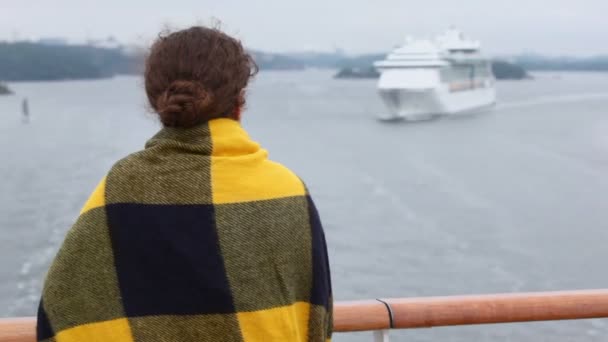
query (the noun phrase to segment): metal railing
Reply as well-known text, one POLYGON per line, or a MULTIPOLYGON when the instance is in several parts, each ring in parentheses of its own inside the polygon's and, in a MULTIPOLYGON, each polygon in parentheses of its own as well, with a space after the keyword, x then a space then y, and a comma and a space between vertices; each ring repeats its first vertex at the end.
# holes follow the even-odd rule
MULTIPOLYGON (((608 290, 596 290, 502 294, 466 296, 432 297, 370 300, 364 301, 336 302, 334 306, 334 332, 374 331, 375 342, 388 342, 389 329, 421 328, 462 325, 581 319, 600 318, 608 318, 608 290)), ((0 320, 0 342, 35 342, 35 318, 11 318, 0 320)))

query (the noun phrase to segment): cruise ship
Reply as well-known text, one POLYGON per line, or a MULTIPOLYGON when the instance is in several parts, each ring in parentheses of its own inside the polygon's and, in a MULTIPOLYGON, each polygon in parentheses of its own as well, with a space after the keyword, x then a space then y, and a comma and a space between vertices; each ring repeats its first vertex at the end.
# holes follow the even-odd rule
POLYGON ((375 62, 374 65, 381 75, 378 84, 379 92, 390 112, 378 117, 384 120, 404 119, 409 120, 423 120, 442 115, 450 115, 487 109, 493 106, 496 100, 495 81, 491 68, 491 61, 481 53, 481 45, 479 41, 469 39, 460 30, 450 29, 431 39, 417 39, 407 38, 405 44, 397 48, 388 55, 385 60, 375 62))

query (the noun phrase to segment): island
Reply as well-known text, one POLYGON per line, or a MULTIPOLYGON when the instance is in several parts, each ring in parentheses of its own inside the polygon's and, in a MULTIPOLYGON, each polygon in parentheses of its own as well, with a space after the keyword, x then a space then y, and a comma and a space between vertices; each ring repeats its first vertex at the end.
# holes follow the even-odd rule
POLYGON ((519 80, 528 79, 532 78, 522 66, 502 60, 493 60, 492 63, 492 70, 494 75, 496 79, 501 80, 519 80))
POLYGON ((5 82, 18 81, 49 81, 108 78, 121 74, 131 74, 139 72, 142 68, 143 62, 143 57, 121 48, 107 48, 83 45, 53 45, 36 42, 0 42, 0 80, 5 82))
MULTIPOLYGON (((524 68, 516 64, 501 60, 492 60, 492 70, 496 79, 501 80, 517 80, 530 79, 531 77, 524 68)), ((372 79, 377 78, 381 75, 374 67, 370 66, 368 67, 345 67, 339 70, 333 77, 337 79, 372 79)))
POLYGON ((14 93, 5 85, 1 83, 0 84, 0 95, 9 95, 14 93))
POLYGON ((360 68, 356 67, 347 67, 338 71, 334 78, 341 79, 359 79, 378 78, 381 74, 373 67, 360 68))

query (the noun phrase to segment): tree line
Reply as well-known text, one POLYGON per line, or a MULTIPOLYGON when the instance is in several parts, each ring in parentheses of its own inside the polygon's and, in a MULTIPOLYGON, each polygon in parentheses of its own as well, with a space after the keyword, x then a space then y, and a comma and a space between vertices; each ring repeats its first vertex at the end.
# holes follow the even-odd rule
POLYGON ((0 41, 0 81, 34 81, 80 79, 102 78, 111 77, 118 74, 130 74, 138 71, 141 66, 141 60, 136 56, 130 56, 117 49, 101 48, 83 45, 47 45, 38 43, 26 42, 8 43, 0 41))

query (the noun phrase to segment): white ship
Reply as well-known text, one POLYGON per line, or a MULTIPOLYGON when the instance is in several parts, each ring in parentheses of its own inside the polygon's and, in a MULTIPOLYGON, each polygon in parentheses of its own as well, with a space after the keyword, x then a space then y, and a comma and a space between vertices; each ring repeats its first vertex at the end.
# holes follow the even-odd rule
POLYGON ((495 80, 492 73, 490 60, 483 56, 480 51, 481 45, 479 41, 471 40, 455 29, 450 29, 433 39, 417 40, 408 38, 403 46, 398 47, 387 56, 385 60, 373 63, 381 74, 378 85, 380 94, 390 111, 388 115, 380 115, 380 119, 391 120, 395 119, 418 120, 428 119, 440 115, 447 115, 486 109, 495 104, 496 94, 494 86, 495 80))

